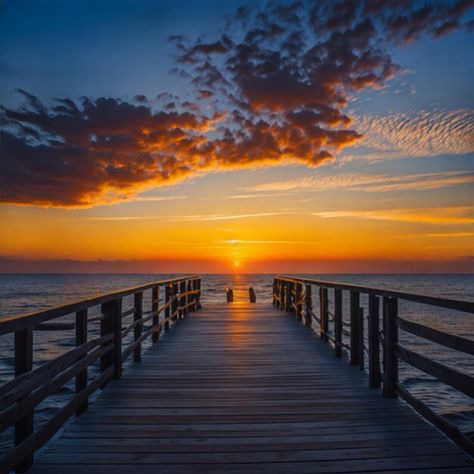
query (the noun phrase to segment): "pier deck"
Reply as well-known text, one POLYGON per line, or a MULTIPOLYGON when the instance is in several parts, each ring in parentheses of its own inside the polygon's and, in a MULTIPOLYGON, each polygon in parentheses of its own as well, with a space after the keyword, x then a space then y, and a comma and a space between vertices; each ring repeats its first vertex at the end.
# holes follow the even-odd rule
POLYGON ((401 399, 381 397, 380 390, 367 388, 367 378, 357 367, 335 357, 333 350, 293 316, 277 310, 269 304, 206 305, 201 311, 190 313, 146 352, 141 363, 131 363, 119 380, 112 380, 85 413, 68 424, 36 457, 30 473, 98 473, 116 474, 127 473, 235 472, 308 473, 390 472, 453 473, 474 472, 474 464, 470 456, 416 413, 401 399))

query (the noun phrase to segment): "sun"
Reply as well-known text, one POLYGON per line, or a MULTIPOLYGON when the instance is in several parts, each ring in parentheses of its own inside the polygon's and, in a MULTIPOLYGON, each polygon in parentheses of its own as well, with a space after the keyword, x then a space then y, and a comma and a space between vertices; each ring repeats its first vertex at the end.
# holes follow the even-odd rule
POLYGON ((235 261, 233 265, 234 265, 234 268, 238 269, 240 267, 240 263, 239 261, 235 261))

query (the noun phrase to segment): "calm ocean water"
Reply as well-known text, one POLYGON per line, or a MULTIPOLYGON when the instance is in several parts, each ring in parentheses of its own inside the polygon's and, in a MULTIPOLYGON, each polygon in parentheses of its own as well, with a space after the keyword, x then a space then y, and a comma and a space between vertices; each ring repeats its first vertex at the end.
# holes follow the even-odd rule
MULTIPOLYGON (((0 318, 26 313, 91 296, 174 276, 145 274, 135 275, 82 275, 0 275, 0 318)), ((337 281, 375 287, 463 300, 473 300, 474 275, 306 275, 307 277, 337 281)), ((406 387, 436 411, 443 414, 470 436, 474 438, 474 401, 413 368, 400 364, 400 378, 406 387)), ((202 288, 202 304, 225 303, 225 287, 233 287, 235 300, 248 300, 248 286, 254 286, 258 301, 271 303, 272 287, 272 275, 223 275, 203 275, 202 288)), ((402 301, 399 305, 400 314, 405 318, 422 322, 435 328, 474 339, 474 316, 448 310, 402 301)), ((400 340, 406 346, 466 373, 474 375, 473 358, 403 333, 400 340)), ((34 335, 34 362, 38 365, 68 350, 73 345, 74 331, 36 331, 34 335)), ((73 387, 72 383, 39 406, 35 416, 36 424, 39 425, 67 401, 72 393, 73 387)), ((13 341, 11 336, 0 337, 0 386, 13 376, 13 341)), ((0 448, 4 448, 11 443, 11 433, 5 432, 0 437, 0 448)), ((90 338, 98 333, 98 326, 90 328, 90 338)), ((348 317, 348 302, 344 300, 344 318, 348 317)), ((145 294, 144 306, 151 306, 150 297, 145 294)), ((318 308, 317 294, 313 298, 313 307, 318 308)), ((131 306, 131 301, 124 301, 124 310, 131 306)), ((368 306, 364 295, 361 299, 362 306, 368 306)), ((61 319, 63 321, 71 320, 72 315, 61 319)))

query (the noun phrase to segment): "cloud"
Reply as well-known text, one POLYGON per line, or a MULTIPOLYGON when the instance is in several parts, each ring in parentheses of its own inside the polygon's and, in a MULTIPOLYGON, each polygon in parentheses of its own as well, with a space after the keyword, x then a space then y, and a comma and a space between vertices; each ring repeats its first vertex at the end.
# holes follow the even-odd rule
POLYGON ((266 217, 290 214, 286 211, 277 211, 273 212, 251 213, 233 215, 219 214, 214 214, 171 216, 109 216, 89 217, 80 219, 80 220, 97 221, 117 221, 140 220, 153 220, 157 219, 165 221, 182 222, 208 222, 217 221, 236 220, 260 217, 266 217))
MULTIPOLYGON (((296 162, 312 168, 334 158, 343 148, 361 141, 364 131, 373 140, 370 130, 383 129, 382 119, 372 118, 352 123, 346 109, 352 95, 369 88, 381 88, 402 69, 390 58, 393 47, 403 45, 423 35, 438 37, 464 26, 465 13, 473 4, 473 0, 431 1, 410 2, 397 0, 384 1, 322 0, 316 3, 299 1, 268 2, 261 8, 240 8, 230 20, 236 27, 213 39, 192 41, 182 36, 173 36, 169 39, 176 45, 176 73, 189 81, 186 98, 163 93, 151 99, 139 93, 132 101, 108 98, 57 99, 55 103, 46 105, 37 97, 20 89, 26 103, 16 109, 2 108, 2 157, 0 182, 1 202, 28 205, 70 207, 87 207, 130 199, 145 189, 172 184, 204 173, 261 166, 278 166, 296 162)), ((460 122, 443 121, 435 143, 423 143, 422 149, 464 150, 458 133, 470 134, 472 117, 460 122)), ((404 137, 401 117, 392 124, 393 134, 384 136, 387 150, 404 137)), ((420 125, 405 145, 415 153, 414 140, 416 134, 427 129, 420 125)))
POLYGON ((312 175, 299 178, 256 185, 247 189, 253 191, 263 192, 280 191, 309 190, 324 191, 338 189, 369 192, 382 192, 416 190, 427 190, 466 184, 474 184, 474 172, 470 171, 450 171, 452 172, 422 173, 395 176, 391 175, 367 175, 352 173, 347 173, 329 176, 312 175))
POLYGON ((355 210, 339 210, 313 213, 313 216, 324 218, 347 218, 377 220, 388 221, 433 224, 445 224, 449 225, 460 224, 474 224, 474 218, 471 207, 457 206, 459 207, 421 208, 384 209, 363 211, 355 210))
POLYGON ((405 113, 398 113, 387 115, 373 115, 353 117, 353 125, 364 137, 358 144, 368 148, 370 152, 346 156, 344 160, 359 159, 370 161, 379 161, 390 159, 412 157, 433 156, 447 154, 461 154, 474 153, 474 110, 458 109, 456 110, 436 110, 405 113))

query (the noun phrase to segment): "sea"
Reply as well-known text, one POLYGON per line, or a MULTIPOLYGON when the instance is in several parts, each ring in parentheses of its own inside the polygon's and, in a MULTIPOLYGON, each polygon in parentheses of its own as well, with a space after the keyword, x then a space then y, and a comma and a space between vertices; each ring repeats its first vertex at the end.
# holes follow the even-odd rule
MULTIPOLYGON (((36 274, 26 275, 0 274, 0 320, 7 317, 24 314, 82 299, 88 297, 164 279, 180 276, 175 274, 36 274)), ((315 274, 311 275, 292 275, 364 286, 469 301, 474 301, 474 275, 458 274, 418 275, 357 275, 353 274, 329 275, 315 274)), ((400 379, 405 388, 455 425, 468 436, 474 439, 474 400, 414 368, 400 363, 400 379)), ((225 288, 233 288, 235 301, 248 301, 248 289, 253 286, 258 301, 271 304, 273 275, 261 274, 203 274, 202 279, 202 306, 218 303, 224 304, 226 300, 225 288)), ((474 315, 410 302, 399 301, 399 314, 404 318, 422 323, 434 328, 474 340, 474 315)), ((408 334, 400 332, 400 344, 474 377, 474 356, 460 353, 408 334)), ((69 350, 74 344, 74 331, 70 330, 34 331, 34 363, 35 367, 69 350)), ((73 380, 56 394, 47 398, 35 411, 35 426, 39 427, 70 399, 74 390, 73 380)), ((0 336, 0 387, 14 376, 13 336, 0 336)), ((11 446, 13 437, 10 429, 0 434, 0 451, 11 446)), ((147 291, 144 295, 144 309, 151 308, 151 297, 147 291)), ((343 301, 344 319, 348 320, 348 294, 343 301)), ((98 326, 90 325, 89 338, 98 335, 98 326)), ((317 291, 313 291, 313 308, 319 308, 317 291)), ((123 304, 124 311, 133 305, 129 297, 123 304)), ((367 296, 361 296, 361 305, 367 309, 367 296)), ((74 315, 61 318, 62 322, 73 321, 74 315)), ((90 378, 97 374, 97 366, 90 370, 90 378)), ((98 315, 99 307, 90 312, 90 316, 98 315)), ((330 311, 332 308, 332 299, 330 294, 330 311)), ((149 346, 149 342, 144 345, 144 351, 149 346)))

